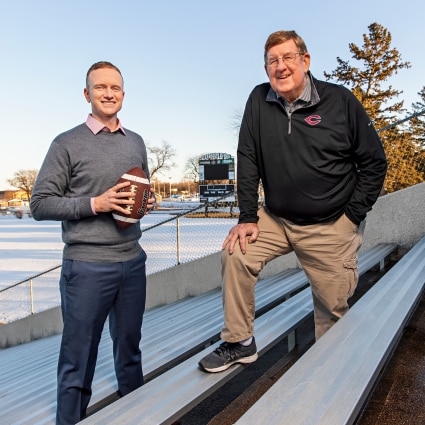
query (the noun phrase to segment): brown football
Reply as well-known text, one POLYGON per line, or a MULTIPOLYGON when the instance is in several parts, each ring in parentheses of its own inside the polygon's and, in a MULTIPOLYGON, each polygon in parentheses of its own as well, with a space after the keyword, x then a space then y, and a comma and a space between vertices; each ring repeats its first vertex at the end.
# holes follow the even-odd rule
POLYGON ((129 170, 121 176, 117 183, 130 182, 130 186, 123 188, 122 191, 127 192, 134 192, 134 204, 123 207, 131 213, 129 215, 116 211, 112 213, 113 217, 120 228, 126 228, 134 224, 138 223, 141 218, 145 215, 147 209, 148 201, 151 193, 150 190, 150 182, 143 170, 138 167, 136 167, 129 170))

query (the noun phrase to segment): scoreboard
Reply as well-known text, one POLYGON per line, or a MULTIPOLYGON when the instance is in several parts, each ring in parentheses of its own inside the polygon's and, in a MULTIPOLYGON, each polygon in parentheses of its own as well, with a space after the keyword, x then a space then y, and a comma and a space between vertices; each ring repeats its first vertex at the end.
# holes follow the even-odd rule
POLYGON ((224 197, 227 194, 231 194, 233 201, 234 199, 234 194, 235 188, 234 184, 217 184, 213 185, 199 185, 200 198, 206 198, 209 200, 220 198, 224 197))
POLYGON ((200 181, 199 189, 201 201, 205 202, 224 197, 229 193, 229 197, 225 198, 225 201, 235 203, 235 198, 234 194, 235 186, 233 183, 235 179, 235 164, 234 157, 225 153, 210 153, 199 158, 199 183, 200 181), (220 181, 226 181, 226 184, 218 184, 220 181), (207 184, 210 182, 214 184, 207 184))
POLYGON ((203 156, 199 158, 199 181, 218 180, 229 180, 233 181, 235 178, 235 164, 234 157, 228 154, 224 153, 210 153, 203 156))

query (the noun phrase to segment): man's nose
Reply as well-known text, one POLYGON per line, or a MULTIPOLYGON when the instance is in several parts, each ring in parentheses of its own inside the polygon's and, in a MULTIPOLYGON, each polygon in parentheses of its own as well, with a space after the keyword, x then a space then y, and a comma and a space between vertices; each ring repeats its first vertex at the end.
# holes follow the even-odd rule
POLYGON ((282 70, 282 69, 286 69, 287 65, 283 59, 282 58, 278 58, 278 62, 277 69, 282 70))
POLYGON ((111 88, 106 87, 103 94, 104 96, 109 98, 113 97, 113 92, 111 88))

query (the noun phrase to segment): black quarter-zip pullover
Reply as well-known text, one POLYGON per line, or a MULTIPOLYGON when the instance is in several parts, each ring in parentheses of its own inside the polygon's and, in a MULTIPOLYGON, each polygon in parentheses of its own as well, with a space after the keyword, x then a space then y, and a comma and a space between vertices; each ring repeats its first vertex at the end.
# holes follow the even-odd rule
POLYGON ((248 99, 240 130, 237 157, 238 200, 240 209, 239 223, 257 222, 258 196, 258 184, 261 178, 264 189, 266 206, 272 214, 302 225, 332 221, 344 213, 357 225, 364 219, 379 195, 386 174, 387 164, 382 144, 370 120, 361 104, 349 90, 341 86, 315 79, 309 74, 312 84, 312 101, 299 108, 294 109, 289 116, 269 84, 265 83, 255 87, 248 99))

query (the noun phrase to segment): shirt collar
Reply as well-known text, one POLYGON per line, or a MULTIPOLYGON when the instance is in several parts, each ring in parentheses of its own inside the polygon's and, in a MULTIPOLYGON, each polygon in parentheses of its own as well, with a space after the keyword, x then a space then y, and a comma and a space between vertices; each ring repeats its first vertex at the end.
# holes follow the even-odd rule
MULTIPOLYGON (((300 105, 311 106, 317 104, 320 100, 318 93, 313 81, 313 77, 310 71, 308 71, 306 84, 301 94, 297 100, 292 103, 297 104, 298 108, 300 105)), ((267 101, 278 101, 285 105, 289 106, 289 103, 283 98, 282 98, 270 87, 269 91, 266 98, 267 101)))
MULTIPOLYGON (((89 114, 86 121, 86 124, 93 133, 95 135, 96 135, 102 131, 111 132, 105 125, 93 117, 92 114, 89 114)), ((116 130, 113 132, 121 131, 125 136, 125 131, 122 125, 120 120, 118 118, 118 126, 116 130)))

